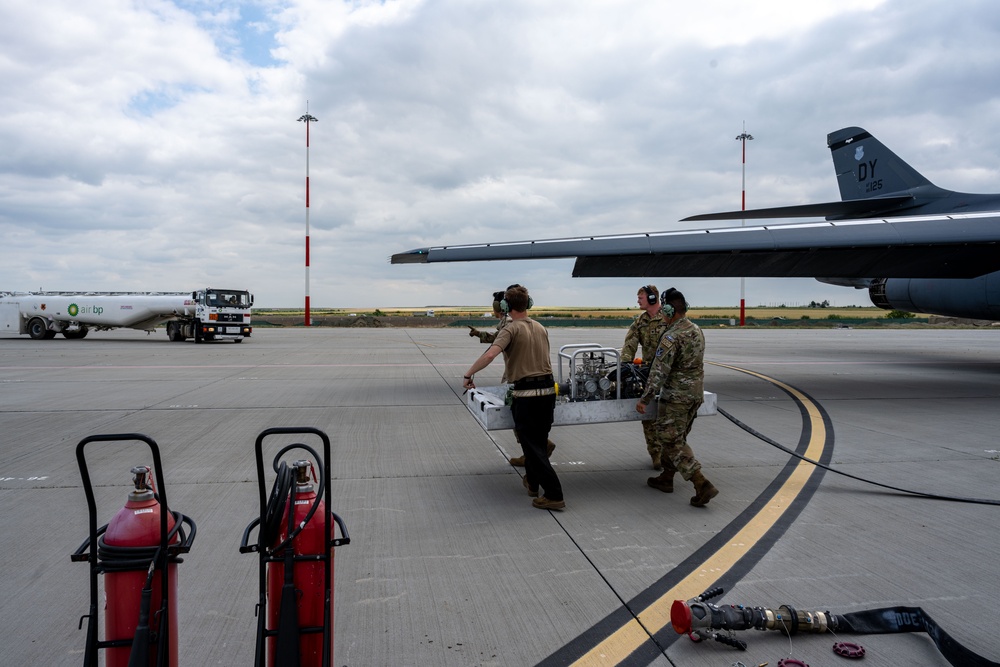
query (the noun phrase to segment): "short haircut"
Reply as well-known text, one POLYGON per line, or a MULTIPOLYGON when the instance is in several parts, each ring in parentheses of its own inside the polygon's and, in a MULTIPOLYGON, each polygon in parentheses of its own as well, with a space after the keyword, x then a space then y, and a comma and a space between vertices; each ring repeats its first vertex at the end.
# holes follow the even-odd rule
POLYGON ((675 312, 683 314, 687 312, 688 305, 683 294, 674 288, 668 288, 661 296, 661 302, 672 306, 675 312))
POLYGON ((640 287, 637 292, 637 295, 650 294, 647 290, 651 290, 651 293, 659 297, 659 293, 656 286, 651 284, 640 287))
POLYGON ((528 309, 529 301, 529 296, 528 291, 525 287, 518 285, 514 285, 505 291, 505 297, 509 310, 523 312, 528 309))

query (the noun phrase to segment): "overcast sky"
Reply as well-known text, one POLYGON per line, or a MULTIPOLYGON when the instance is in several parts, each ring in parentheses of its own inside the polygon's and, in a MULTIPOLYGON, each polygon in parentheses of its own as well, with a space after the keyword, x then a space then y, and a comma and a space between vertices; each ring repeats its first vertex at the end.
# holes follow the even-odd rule
MULTIPOLYGON (((825 135, 846 126, 863 126, 940 187, 969 192, 1000 192, 1000 75, 1000 4, 994 0, 647 1, 428 1, 45 0, 0 3, 0 290, 185 290, 208 286, 251 289, 261 307, 302 306, 304 299, 306 125, 296 120, 308 110, 319 122, 310 125, 311 300, 313 308, 488 304, 492 292, 516 281, 529 287, 538 305, 633 306, 640 279, 573 279, 572 260, 393 266, 389 255, 420 246, 690 228, 683 216, 740 207, 742 123, 755 139, 747 144, 747 208, 839 200, 825 135)), ((801 279, 747 279, 747 304, 798 304, 827 299, 836 305, 869 304, 866 293, 801 279)), ((676 285, 694 306, 738 305, 740 280, 648 276, 661 289, 676 285)))

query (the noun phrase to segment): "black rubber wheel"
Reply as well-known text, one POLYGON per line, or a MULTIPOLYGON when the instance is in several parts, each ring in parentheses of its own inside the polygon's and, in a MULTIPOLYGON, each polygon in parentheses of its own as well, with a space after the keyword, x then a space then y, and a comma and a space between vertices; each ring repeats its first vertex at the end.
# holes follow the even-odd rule
POLYGON ((36 317, 29 321, 27 329, 30 337, 35 340, 40 340, 50 338, 46 323, 43 319, 36 317))

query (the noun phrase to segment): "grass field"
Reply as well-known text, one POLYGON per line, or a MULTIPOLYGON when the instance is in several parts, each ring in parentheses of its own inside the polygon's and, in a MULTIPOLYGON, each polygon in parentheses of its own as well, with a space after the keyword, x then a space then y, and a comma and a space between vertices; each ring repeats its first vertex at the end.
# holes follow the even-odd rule
MULTIPOLYGON (((778 318, 787 320, 864 319, 886 319, 889 311, 874 307, 833 307, 819 308, 797 307, 754 307, 746 309, 746 319, 768 321, 778 318)), ((471 306, 435 306, 420 308, 397 308, 345 309, 312 308, 311 318, 352 316, 425 317, 432 311, 435 317, 463 318, 493 318, 486 308, 471 306)), ((626 308, 554 306, 555 307, 537 306, 531 310, 531 317, 581 318, 588 319, 614 319, 633 318, 640 313, 638 307, 626 308)), ((694 319, 739 319, 739 307, 692 308, 688 315, 694 319)), ((292 309, 254 309, 258 315, 290 316, 305 315, 302 308, 292 309)), ((917 314, 916 319, 926 319, 927 316, 917 314)))

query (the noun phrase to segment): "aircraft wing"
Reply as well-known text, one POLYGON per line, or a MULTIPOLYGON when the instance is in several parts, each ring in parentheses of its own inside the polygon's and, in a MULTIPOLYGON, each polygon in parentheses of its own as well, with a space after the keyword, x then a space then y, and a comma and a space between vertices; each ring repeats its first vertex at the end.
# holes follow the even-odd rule
POLYGON ((682 218, 682 222, 695 221, 739 220, 789 218, 822 217, 843 219, 854 218, 871 218, 904 208, 908 204, 917 201, 913 195, 905 195, 810 204, 703 214, 682 218))
POLYGON ((814 222, 497 243, 427 247, 396 254, 391 257, 392 264, 528 259, 576 258, 573 277, 689 277, 970 278, 1000 270, 1000 214, 993 212, 957 215, 814 222))

